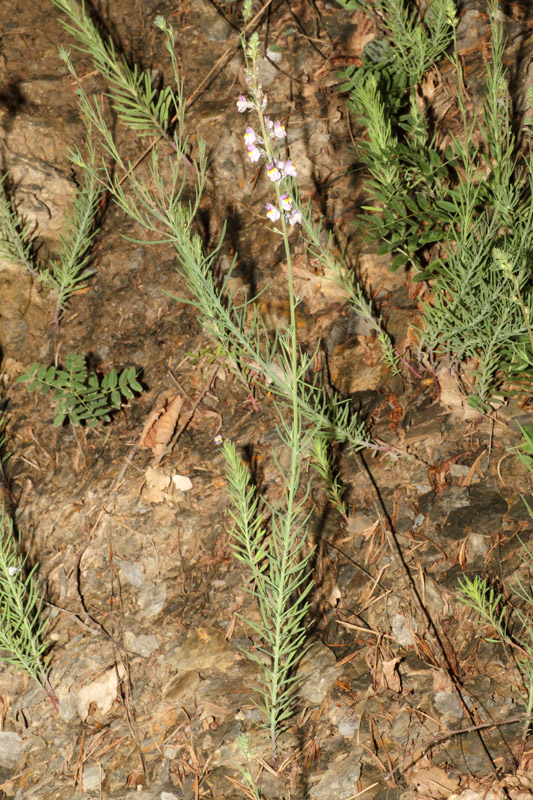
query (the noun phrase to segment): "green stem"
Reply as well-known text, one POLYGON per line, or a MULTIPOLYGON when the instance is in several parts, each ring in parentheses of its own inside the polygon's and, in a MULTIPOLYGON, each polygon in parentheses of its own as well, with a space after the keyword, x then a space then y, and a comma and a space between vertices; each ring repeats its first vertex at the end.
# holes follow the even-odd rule
MULTIPOLYGON (((284 639, 283 627, 287 603, 286 590, 288 563, 292 541, 291 532, 296 502, 296 494, 299 484, 299 434, 301 430, 301 416, 298 392, 298 350, 293 269, 287 224, 282 208, 280 184, 277 180, 273 183, 276 194, 278 208, 282 210, 280 219, 287 266, 287 276, 289 307, 290 365, 291 383, 291 394, 290 398, 292 418, 289 437, 291 456, 288 478, 285 513, 283 517, 281 559, 276 587, 272 676, 272 682, 270 688, 270 738, 273 756, 277 759, 278 720, 279 714, 279 696, 283 686, 281 652, 284 639)), ((251 68, 252 84, 264 146, 270 161, 275 164, 275 154, 265 124, 262 104, 258 88, 257 62, 253 59, 251 68)))

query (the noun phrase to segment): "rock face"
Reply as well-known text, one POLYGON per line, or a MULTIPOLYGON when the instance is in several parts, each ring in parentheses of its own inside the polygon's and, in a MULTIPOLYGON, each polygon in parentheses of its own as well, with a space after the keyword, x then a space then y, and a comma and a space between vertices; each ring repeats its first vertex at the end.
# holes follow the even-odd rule
MULTIPOLYGON (((50 681, 60 700, 57 714, 40 686, 5 662, 0 670, 0 791, 14 800, 236 800, 247 795, 242 786, 249 770, 265 800, 433 799, 491 775, 485 751, 475 733, 442 742, 444 732, 480 722, 499 723, 482 734, 498 769, 523 752, 523 723, 498 724, 522 715, 523 678, 509 653, 459 600, 458 578, 487 574, 505 582, 511 604, 521 607, 512 587, 517 575, 526 586, 531 580, 519 543, 531 537, 531 519, 519 496, 531 494, 530 476, 510 453, 522 441, 514 419, 530 425, 530 408, 514 400, 490 418, 466 422, 438 402, 435 384, 417 361, 418 290, 403 272, 390 273, 391 257, 354 234, 352 223, 366 201, 354 162, 345 98, 337 92, 339 70, 359 65, 365 43, 377 34, 362 12, 319 0, 315 3, 256 4, 263 44, 260 66, 271 115, 288 127, 281 153, 296 165, 304 204, 310 201, 325 237, 331 232, 414 372, 406 368, 394 379, 386 372, 372 326, 347 306, 347 294, 308 246, 299 226, 291 229, 298 340, 314 361, 305 380, 321 371, 328 389, 350 398, 349 413, 364 421, 378 451, 335 449, 346 510, 337 513, 305 447, 301 454, 303 507, 313 574, 307 636, 294 676, 294 703, 276 743, 270 737, 265 677, 275 660, 264 639, 256 585, 235 552, 222 441, 232 440, 252 472, 254 486, 279 510, 286 499, 283 472, 291 461, 278 433, 287 411, 263 384, 258 364, 224 364, 211 337, 202 330, 179 268, 181 255, 155 230, 147 232, 111 203, 105 205, 93 255, 97 272, 86 289, 73 297, 59 332, 51 325, 50 302, 37 281, 10 264, 0 263, 1 406, 7 422, 10 485, 2 499, 13 514, 22 551, 36 570, 47 605, 50 681), (29 394, 16 378, 34 361, 61 365, 70 351, 81 352, 98 373, 134 365, 145 390, 120 410, 106 430, 54 425, 53 395, 29 394), (178 395, 188 416, 178 441, 155 471, 149 452, 136 446, 159 397, 178 395), (409 785, 411 755, 420 759, 409 785)), ((264 339, 272 343, 290 319, 287 254, 264 214, 275 193, 272 183, 248 158, 242 137, 254 116, 236 113, 236 97, 247 88, 237 32, 243 28, 239 3, 153 0, 108 0, 89 4, 131 62, 158 69, 162 85, 169 85, 169 55, 150 19, 161 12, 172 21, 187 94, 188 160, 198 159, 198 139, 205 139, 209 173, 194 228, 208 256, 225 229, 224 249, 209 269, 223 283, 236 257, 228 285, 238 302, 256 294, 264 339)), ((71 42, 46 1, 8 0, 0 34, 0 157, 17 210, 35 238, 40 267, 56 252, 77 185, 65 150, 86 144, 71 82, 57 60, 57 45, 71 42)), ((87 55, 76 53, 81 84, 108 115, 123 155, 135 162, 149 146, 111 114, 104 85, 87 55)), ((488 25, 485 4, 464 0, 459 32, 461 46, 470 51, 488 25)), ((469 96, 480 97, 490 51, 486 40, 476 54, 463 53, 469 96)), ((528 15, 508 52, 532 58, 533 6, 506 2, 501 10, 528 15)), ((177 157, 169 143, 161 143, 157 176, 166 192, 177 157)), ((457 120, 447 73, 438 109, 457 120)), ((531 769, 526 757, 516 783, 529 792, 531 769)), ((145 158, 135 168, 135 177, 154 186, 145 158)), ((184 176, 186 201, 194 202, 194 168, 184 176)), ((352 119, 354 140, 363 134, 352 119)))
MULTIPOLYGON (((71 211, 77 189, 72 176, 73 172, 66 157, 66 143, 63 130, 53 122, 49 115, 19 114, 14 118, 6 112, 0 119, 0 145, 2 174, 7 174, 6 188, 22 221, 28 225, 28 235, 42 244, 46 243, 46 255, 58 249, 60 233, 65 229, 66 215, 71 211)), ((0 259, 0 269, 14 269, 4 260, 0 259)), ((58 85, 57 80, 52 82, 57 92, 58 85)))
POLYGON ((361 764, 362 748, 354 748, 345 758, 329 766, 326 773, 311 787, 309 797, 313 800, 330 800, 333 796, 339 800, 347 800, 353 796, 353 790, 359 779, 361 772, 361 764))
MULTIPOLYGON (((31 259, 35 277, 39 270, 47 268, 49 260, 61 247, 60 236, 65 233, 68 215, 72 210, 77 189, 64 154, 65 144, 63 131, 44 117, 25 114, 17 115, 14 120, 8 113, 0 116, 0 149, 1 173, 6 176, 4 190, 26 231, 26 241, 31 241, 31 259)), ((13 262, 0 254, 0 284, 2 303, 0 318, 0 345, 3 351, 17 357, 27 347, 29 329, 39 329, 43 323, 43 305, 36 285, 22 264, 13 262)))
POLYGON ((21 757, 23 750, 22 743, 23 741, 17 732, 3 731, 0 734, 0 769, 13 769, 21 757))
MULTIPOLYGON (((47 242, 47 248, 50 253, 59 246, 59 235, 65 230, 66 216, 72 209, 77 190, 75 182, 60 170, 36 157, 11 152, 5 157, 4 170, 9 175, 7 186, 12 188, 10 194, 16 198, 15 205, 17 212, 25 224, 29 226, 29 234, 32 238, 47 242)), ((0 269, 16 269, 3 259, 0 262, 0 269)))

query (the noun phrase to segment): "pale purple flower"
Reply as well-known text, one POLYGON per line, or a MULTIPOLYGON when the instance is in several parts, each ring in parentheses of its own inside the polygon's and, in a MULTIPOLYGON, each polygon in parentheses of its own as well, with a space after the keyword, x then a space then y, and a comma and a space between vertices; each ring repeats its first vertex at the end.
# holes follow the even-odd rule
POLYGON ((301 224, 302 220, 301 212, 295 207, 290 213, 286 215, 286 220, 292 228, 296 224, 301 224))
POLYGON ((273 163, 267 165, 267 174, 269 178, 272 182, 276 182, 280 180, 282 176, 280 171, 277 166, 273 163))
POLYGON ((253 144, 248 147, 248 155, 252 163, 257 162, 259 159, 261 154, 258 148, 253 144))
POLYGON ((242 113, 246 111, 252 107, 252 105, 243 95, 239 95, 239 97, 237 101, 237 109, 239 113, 242 113))
POLYGON ((244 141, 247 146, 249 146, 253 145, 256 140, 256 135, 252 127, 247 127, 244 136, 244 141))
POLYGON ((266 210, 266 215, 270 218, 272 222, 276 222, 280 217, 280 213, 278 209, 270 203, 267 203, 266 206, 267 212, 266 210))
POLYGON ((286 176, 296 177, 297 176, 297 172, 294 166, 290 160, 287 160, 284 164, 282 170, 283 168, 283 175, 286 176))
POLYGON ((287 134, 285 128, 285 126, 281 124, 279 120, 277 120, 274 124, 274 133, 275 137, 280 138, 280 139, 285 138, 287 134))
POLYGON ((265 127, 267 131, 271 130, 274 126, 274 124, 271 119, 267 116, 265 116, 264 119, 265 127))
POLYGON ((280 196, 280 198, 281 206, 284 211, 291 211, 292 201, 288 194, 284 194, 280 196))

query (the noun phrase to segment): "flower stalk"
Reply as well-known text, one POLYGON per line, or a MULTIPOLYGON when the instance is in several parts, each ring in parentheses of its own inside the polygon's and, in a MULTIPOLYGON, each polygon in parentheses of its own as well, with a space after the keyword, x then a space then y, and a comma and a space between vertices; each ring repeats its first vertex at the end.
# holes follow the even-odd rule
POLYGON ((274 188, 276 204, 267 203, 266 215, 273 222, 280 222, 287 267, 287 287, 290 315, 287 330, 278 337, 280 354, 290 387, 287 399, 290 411, 288 420, 280 407, 278 432, 283 443, 289 450, 289 464, 285 469, 277 462, 284 487, 284 501, 281 510, 262 498, 269 510, 270 530, 266 532, 253 488, 248 487, 249 475, 246 466, 239 461, 233 443, 227 443, 224 448, 231 499, 236 512, 232 514, 234 521, 235 554, 249 567, 254 588, 250 590, 258 600, 262 624, 246 621, 261 637, 263 644, 260 649, 268 655, 268 664, 257 658, 263 669, 259 706, 264 713, 273 759, 277 762, 279 751, 279 738, 292 712, 297 684, 295 669, 305 650, 306 628, 305 619, 309 606, 307 598, 313 584, 309 568, 312 551, 306 547, 306 523, 309 516, 303 512, 310 486, 302 491, 300 465, 303 453, 310 440, 310 434, 303 429, 301 402, 302 385, 309 360, 301 355, 297 340, 296 307, 289 228, 302 221, 301 215, 285 186, 286 179, 296 176, 296 170, 290 161, 281 161, 278 144, 286 138, 285 128, 279 120, 273 122, 265 113, 267 102, 258 76, 259 39, 254 33, 248 42, 243 40, 250 99, 239 95, 237 106, 239 112, 253 111, 257 115, 260 135, 249 125, 243 137, 252 163, 264 158, 268 177, 274 188))

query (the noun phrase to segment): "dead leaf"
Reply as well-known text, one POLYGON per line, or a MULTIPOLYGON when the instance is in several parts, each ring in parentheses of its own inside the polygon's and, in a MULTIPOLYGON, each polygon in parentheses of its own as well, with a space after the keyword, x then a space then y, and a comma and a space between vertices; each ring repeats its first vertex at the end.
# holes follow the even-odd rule
POLYGON ((346 48, 347 53, 351 56, 362 56, 364 50, 366 46, 376 35, 373 24, 371 20, 366 12, 357 10, 351 17, 351 21, 355 26, 355 31, 348 41, 346 48))
POLYGON ((144 771, 141 769, 134 769, 128 776, 124 788, 137 788, 141 786, 146 786, 146 777, 144 771))
POLYGON ((225 708, 209 701, 199 702, 197 709, 197 713, 202 721, 209 718, 217 718, 223 721, 227 718, 230 712, 225 708))
POLYGON ((443 769, 434 766, 426 769, 412 770, 407 776, 409 783, 421 794, 433 798, 448 798, 452 792, 456 792, 459 787, 458 781, 450 778, 443 769))
POLYGON ((374 367, 381 362, 383 356, 383 352, 378 339, 371 336, 366 336, 362 334, 354 336, 364 351, 363 362, 366 365, 370 367, 374 367))
POLYGON ((455 793, 449 796, 447 800, 486 800, 486 786, 477 791, 470 789, 463 790, 460 795, 456 794, 455 793))
POLYGON ((142 493, 143 501, 152 504, 156 504, 171 501, 171 495, 169 490, 171 478, 163 472, 152 467, 148 467, 145 473, 145 483, 142 489, 142 493))
POLYGON ((141 437, 139 447, 152 449, 155 464, 159 463, 165 454, 167 446, 171 440, 180 414, 183 403, 183 399, 179 394, 170 399, 163 400, 163 405, 152 411, 144 427, 141 437))
POLYGON ((398 666, 401 661, 401 657, 397 657, 388 661, 383 661, 382 665, 381 682, 384 687, 399 693, 401 690, 401 677, 398 671, 398 666))
POLYGON ((428 476, 430 483, 437 495, 439 495, 448 486, 448 477, 451 465, 452 467, 463 454, 459 453, 445 460, 440 463, 430 467, 428 476))
POLYGON ((483 457, 486 453, 486 449, 483 449, 472 464, 467 475, 462 477, 458 482, 458 485, 463 486, 470 486, 472 482, 472 479, 476 472, 479 472, 480 475, 483 475, 483 471, 481 465, 481 461, 483 457))
POLYGON ((176 489, 186 492, 192 489, 193 485, 189 477, 182 475, 175 474, 177 475, 172 476, 172 481, 176 489))
MULTIPOLYGON (((325 270, 318 260, 304 256, 297 256, 292 263, 293 279, 296 292, 305 304, 306 311, 312 316, 328 308, 333 303, 345 303, 349 296, 348 290, 342 288, 331 269, 325 270)), ((281 274, 286 275, 288 266, 284 262, 281 266, 281 274)))
POLYGON ((165 502, 169 502, 169 495, 161 491, 155 487, 146 485, 142 491, 142 498, 145 503, 150 504, 157 504, 165 502))
POLYGON ((80 689, 78 693, 78 714, 83 722, 87 718, 91 704, 95 703, 103 716, 110 710, 118 695, 118 682, 125 677, 125 668, 121 663, 110 669, 103 675, 80 689))
POLYGON ((450 691, 453 687, 451 680, 448 674, 442 669, 438 669, 433 672, 433 689, 435 692, 444 691, 450 691))
POLYGON ((9 357, 5 357, 1 365, 1 371, 0 380, 5 389, 17 378, 25 372, 23 364, 15 359, 9 357))
POLYGON ((466 421, 471 420, 477 420, 480 416, 480 412, 469 405, 467 396, 461 390, 456 379, 446 367, 439 367, 436 373, 440 389, 439 403, 445 409, 455 414, 466 421))
POLYGON ((332 607, 336 607, 342 596, 341 591, 336 583, 328 594, 327 599, 329 603, 332 607))
POLYGON ((170 477, 161 471, 152 467, 148 467, 145 473, 146 482, 149 486, 157 489, 163 491, 169 487, 171 481, 170 477))

